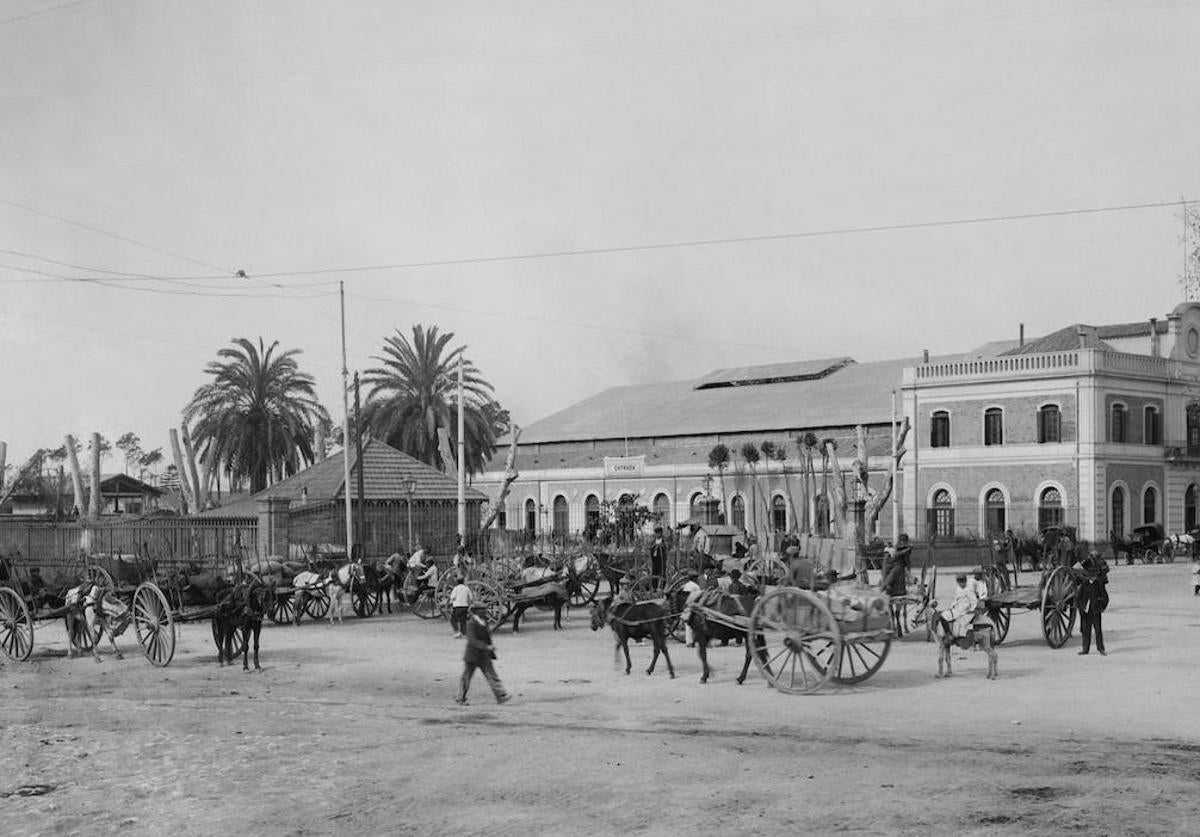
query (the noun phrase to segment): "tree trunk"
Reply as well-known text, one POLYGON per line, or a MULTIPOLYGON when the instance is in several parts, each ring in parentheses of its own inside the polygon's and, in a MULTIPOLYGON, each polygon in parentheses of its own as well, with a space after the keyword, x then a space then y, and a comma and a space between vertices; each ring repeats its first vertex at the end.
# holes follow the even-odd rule
POLYGON ((853 529, 853 521, 848 521, 846 498, 842 478, 843 474, 837 454, 832 442, 827 441, 825 445, 825 454, 831 468, 823 468, 823 472, 826 476, 824 493, 829 500, 831 518, 838 528, 837 536, 851 541, 855 533, 853 529), (831 469, 833 479, 827 478, 831 469))
POLYGON ((202 491, 196 463, 195 453, 187 426, 183 425, 181 429, 183 447, 186 458, 185 463, 187 467, 186 477, 190 480, 193 496, 195 500, 195 512, 203 511, 205 504, 205 497, 202 491))
POLYGON ((98 522, 100 517, 101 495, 100 486, 101 478, 101 464, 100 433, 94 432, 92 436, 92 447, 91 454, 92 468, 91 493, 91 502, 89 510, 89 518, 98 522))
POLYGON ((487 518, 481 526, 481 530, 486 530, 493 524, 508 496, 511 486, 520 475, 515 466, 518 442, 521 432, 520 427, 514 424, 512 428, 512 439, 508 455, 506 460, 504 481, 498 496, 487 518))
POLYGON ((179 479, 180 490, 185 506, 182 513, 187 514, 190 509, 196 511, 195 502, 184 466, 178 432, 175 428, 170 428, 169 435, 173 457, 179 479))
POLYGON ((447 428, 439 426, 437 429, 437 433, 439 444, 439 453, 442 461, 444 473, 457 475, 457 462, 453 452, 454 448, 451 442, 447 428))
MULTIPOLYGON (((865 516, 865 524, 867 532, 872 536, 876 534, 878 517, 884 505, 888 502, 894 489, 894 482, 893 473, 890 469, 883 488, 868 503, 865 516)), ((894 463, 897 471, 906 452, 904 444, 911 425, 906 415, 902 420, 896 434, 894 463)), ((898 533, 893 532, 891 537, 896 538, 898 533)))
POLYGON ((788 503, 791 514, 792 526, 790 527, 792 531, 796 531, 799 525, 799 521, 793 495, 791 490, 786 463, 786 460, 781 461, 782 475, 783 482, 788 503))
POLYGON ((65 436, 65 448, 72 477, 72 486, 74 494, 74 504, 80 519, 85 516, 88 505, 87 498, 84 492, 81 470, 75 448, 76 442, 73 436, 69 434, 65 436))
POLYGON ((30 473, 36 469, 40 469, 44 452, 38 449, 30 458, 22 468, 18 470, 13 480, 8 484, 8 488, 0 492, 0 505, 7 501, 21 481, 30 473))

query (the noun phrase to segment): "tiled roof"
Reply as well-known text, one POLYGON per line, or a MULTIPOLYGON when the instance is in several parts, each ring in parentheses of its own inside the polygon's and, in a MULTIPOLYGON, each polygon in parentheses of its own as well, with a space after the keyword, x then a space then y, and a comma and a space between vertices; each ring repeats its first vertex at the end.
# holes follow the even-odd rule
MULTIPOLYGON (((611 388, 522 429, 521 445, 570 441, 657 437, 722 433, 781 431, 804 428, 823 428, 889 422, 891 418, 891 391, 901 384, 902 369, 920 362, 915 358, 868 363, 850 363, 824 377, 808 380, 696 389, 702 379, 611 388)), ((489 467, 502 468, 507 449, 501 442, 489 467)))
MULTIPOLYGON (((1102 339, 1110 339, 1132 337, 1148 337, 1150 332, 1149 320, 1131 323, 1107 325, 1098 327, 1098 336, 1102 339)), ((1155 321, 1155 333, 1164 334, 1168 332, 1168 323, 1165 318, 1155 321)))
MULTIPOLYGON (((378 440, 370 439, 364 442, 363 455, 364 501, 374 501, 407 499, 405 484, 411 478, 416 484, 414 498, 418 500, 457 500, 457 480, 378 440)), ((322 461, 248 498, 202 513, 208 517, 251 516, 257 514, 257 500, 270 496, 290 499, 295 503, 305 498, 309 504, 343 497, 344 475, 343 453, 338 451, 322 461)), ((351 460, 351 489, 353 496, 357 496, 357 463, 352 451, 351 460)), ((481 501, 487 498, 481 493, 469 487, 465 491, 467 501, 481 501)))
POLYGON ((1040 338, 1026 342, 1024 346, 1012 349, 1002 354, 1009 355, 1033 354, 1063 351, 1080 348, 1112 350, 1097 334, 1097 327, 1078 324, 1073 324, 1040 338), (1080 330, 1083 330, 1083 343, 1080 342, 1080 330))

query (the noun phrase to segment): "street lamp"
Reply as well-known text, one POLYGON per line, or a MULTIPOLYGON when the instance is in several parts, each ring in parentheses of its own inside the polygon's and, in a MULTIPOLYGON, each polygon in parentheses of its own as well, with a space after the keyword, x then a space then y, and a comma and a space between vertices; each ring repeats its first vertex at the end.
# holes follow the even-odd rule
POLYGON ((407 501, 406 505, 407 511, 408 535, 408 546, 410 553, 414 551, 413 538, 412 511, 412 503, 417 485, 416 481, 412 479, 408 479, 403 482, 403 487, 407 495, 407 501))

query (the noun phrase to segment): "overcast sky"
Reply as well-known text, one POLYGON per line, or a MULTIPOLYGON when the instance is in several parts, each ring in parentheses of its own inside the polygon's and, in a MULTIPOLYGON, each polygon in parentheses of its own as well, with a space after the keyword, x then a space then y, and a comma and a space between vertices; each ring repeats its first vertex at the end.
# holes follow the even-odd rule
POLYGON ((13 464, 67 434, 138 432, 148 447, 162 445, 218 348, 241 335, 296 348, 336 421, 341 420, 337 281, 345 280, 350 369, 368 369, 385 336, 422 322, 455 332, 517 422, 527 424, 609 386, 693 377, 718 367, 846 355, 864 361, 967 350, 988 340, 1044 333, 1075 322, 1112 323, 1162 316, 1179 302, 1183 255, 1179 206, 819 235, 823 232, 1200 200, 1200 4, 1185 0, 874 2, 405 2, 401 0, 5 0, 0 5, 0 431, 13 464), (608 251, 505 261, 499 257, 585 251, 608 251), (744 239, 649 250, 634 247, 744 239))

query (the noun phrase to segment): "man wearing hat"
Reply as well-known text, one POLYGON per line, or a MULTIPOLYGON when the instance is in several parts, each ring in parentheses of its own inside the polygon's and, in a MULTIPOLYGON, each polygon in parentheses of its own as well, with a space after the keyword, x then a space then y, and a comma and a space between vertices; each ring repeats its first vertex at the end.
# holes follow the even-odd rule
POLYGON ((667 547, 664 540, 662 526, 654 526, 654 541, 650 549, 651 573, 656 576, 664 578, 666 574, 667 552, 667 547))
POLYGON ((1108 567, 1098 552, 1092 551, 1082 563, 1081 567, 1085 574, 1077 582, 1075 602, 1079 614, 1082 643, 1081 655, 1089 654, 1093 632, 1097 651, 1101 655, 1106 655, 1102 626, 1102 614, 1108 603, 1107 583, 1108 567))
POLYGON ((491 635, 486 619, 487 604, 478 600, 470 604, 470 615, 466 627, 466 646, 463 657, 464 668, 455 702, 461 705, 467 705, 467 695, 472 676, 477 668, 482 672, 489 685, 498 704, 506 703, 510 698, 496 672, 492 661, 496 658, 491 635))
POLYGON ((907 591, 907 581, 911 566, 912 547, 907 533, 900 533, 894 546, 885 551, 881 589, 890 596, 903 596, 907 591))

